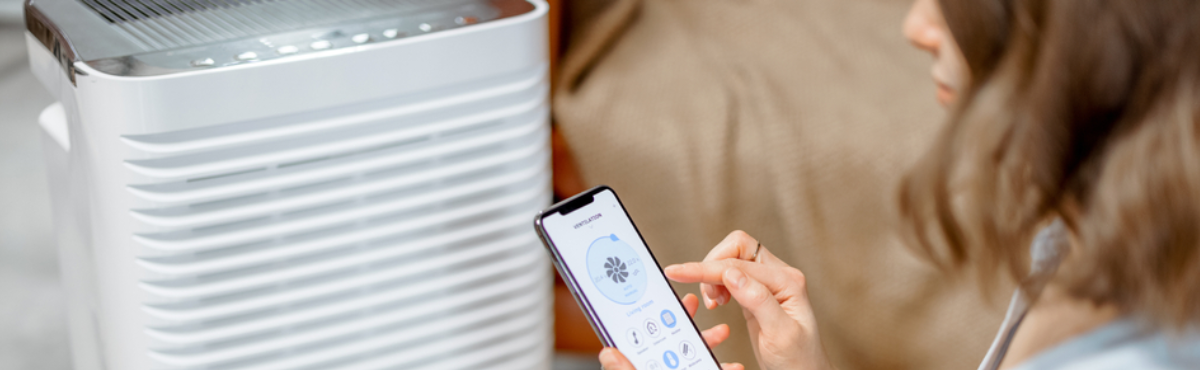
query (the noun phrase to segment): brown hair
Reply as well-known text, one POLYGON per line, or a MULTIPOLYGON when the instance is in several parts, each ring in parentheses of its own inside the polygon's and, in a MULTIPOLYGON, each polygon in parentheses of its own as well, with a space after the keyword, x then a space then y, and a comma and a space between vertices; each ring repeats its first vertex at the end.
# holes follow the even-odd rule
POLYGON ((1037 228, 1055 216, 1064 218, 1076 241, 1071 269, 1059 273, 1072 295, 1110 305, 1163 326, 1200 322, 1200 21, 1200 0, 1047 1, 1043 0, 942 0, 943 14, 970 67, 972 84, 961 95, 949 123, 931 150, 904 179, 900 192, 900 208, 914 246, 938 265, 956 272, 972 268, 989 280, 1005 275, 1019 282, 1028 272, 1029 242, 1037 228))

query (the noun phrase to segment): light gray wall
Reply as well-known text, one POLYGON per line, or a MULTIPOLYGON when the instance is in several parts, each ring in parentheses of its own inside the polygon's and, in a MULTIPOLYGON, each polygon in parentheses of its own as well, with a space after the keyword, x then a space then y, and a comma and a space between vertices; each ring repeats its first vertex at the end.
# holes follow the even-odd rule
POLYGON ((15 23, 20 23, 20 19, 22 19, 22 5, 26 1, 22 0, 0 0, 0 23, 8 24, 15 23))
POLYGON ((22 12, 22 8, 23 0, 0 0, 0 24, 18 24, 22 22, 23 13, 22 12))
MULTIPOLYGON (((52 102, 52 98, 35 79, 28 66, 21 22, 14 17, 16 21, 0 24, 0 370, 70 369, 69 351, 67 340, 63 292, 60 286, 56 254, 54 246, 45 171, 43 162, 37 117, 41 110, 52 102)), ((0 0, 5 10, 17 3, 19 15, 19 1, 0 0)))
POLYGON ((23 0, 0 0, 0 23, 17 23, 21 22, 23 0))

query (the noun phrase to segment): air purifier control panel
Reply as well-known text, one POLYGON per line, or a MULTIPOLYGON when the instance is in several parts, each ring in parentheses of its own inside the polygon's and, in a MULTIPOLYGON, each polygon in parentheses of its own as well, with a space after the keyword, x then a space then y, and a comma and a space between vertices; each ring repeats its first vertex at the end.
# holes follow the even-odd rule
POLYGON ((197 71, 302 56, 315 53, 348 52, 375 44, 401 40, 524 15, 535 11, 535 7, 526 0, 418 0, 344 3, 272 2, 245 1, 230 7, 213 3, 172 0, 157 1, 150 5, 90 0, 49 0, 26 3, 26 22, 31 33, 48 49, 58 49, 63 67, 73 79, 73 63, 84 62, 97 71, 116 76, 155 76, 197 71))
POLYGON ((500 9, 471 2, 408 15, 401 18, 392 18, 328 27, 232 41, 216 44, 155 52, 119 58, 108 58, 87 62, 91 67, 109 74, 131 76, 150 76, 239 65, 325 52, 347 52, 359 47, 455 29, 499 19, 501 15, 500 9))

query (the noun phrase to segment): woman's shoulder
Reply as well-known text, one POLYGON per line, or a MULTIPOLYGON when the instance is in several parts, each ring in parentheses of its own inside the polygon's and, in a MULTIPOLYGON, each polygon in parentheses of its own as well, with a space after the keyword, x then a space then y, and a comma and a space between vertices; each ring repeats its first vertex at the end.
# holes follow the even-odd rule
POLYGON ((1121 319, 1070 340, 1056 347, 1039 354, 1020 366, 1016 370, 1079 370, 1138 369, 1155 370, 1200 369, 1200 330, 1192 330, 1181 333, 1175 333, 1145 330, 1143 326, 1130 319, 1121 319))

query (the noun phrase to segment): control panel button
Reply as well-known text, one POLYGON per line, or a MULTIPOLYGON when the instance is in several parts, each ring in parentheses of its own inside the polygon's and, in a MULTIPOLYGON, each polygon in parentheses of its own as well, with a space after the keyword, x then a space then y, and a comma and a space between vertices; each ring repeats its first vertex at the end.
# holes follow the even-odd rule
POLYGON ((203 59, 192 60, 190 64, 194 67, 207 67, 215 65, 215 61, 211 58, 207 58, 203 59))
POLYGON ((314 50, 324 50, 328 49, 332 47, 332 43, 330 41, 324 40, 320 40, 322 41, 316 41, 310 44, 310 48, 314 50))
POLYGON ((434 26, 428 23, 423 23, 418 26, 418 27, 421 31, 426 32, 430 32, 434 30, 434 26))
POLYGON ((358 44, 362 44, 367 42, 371 40, 371 38, 369 34, 363 33, 362 34, 358 34, 351 37, 352 41, 358 44))
POLYGON ((397 37, 401 35, 397 29, 387 29, 382 32, 382 33, 384 37, 391 39, 392 39, 397 37))
POLYGON ((255 60, 258 59, 258 55, 254 52, 248 51, 249 52, 244 52, 237 55, 235 57, 236 60, 243 61, 255 60))
POLYGON ((288 55, 297 53, 300 49, 295 46, 287 45, 289 46, 284 46, 280 47, 276 50, 278 54, 283 55, 288 55))

